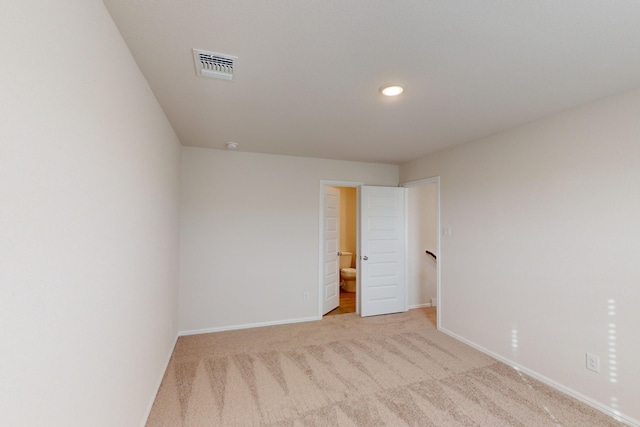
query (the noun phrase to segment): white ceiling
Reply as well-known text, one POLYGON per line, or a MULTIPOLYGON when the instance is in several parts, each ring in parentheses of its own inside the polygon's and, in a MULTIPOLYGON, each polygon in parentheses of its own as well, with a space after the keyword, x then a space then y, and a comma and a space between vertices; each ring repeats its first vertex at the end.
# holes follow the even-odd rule
POLYGON ((483 137, 602 97, 640 87, 640 0, 486 0, 482 1, 440 0, 421 1, 393 0, 103 0, 183 144, 222 149, 229 140, 237 142, 241 151, 376 162, 401 163, 453 145, 483 137), (233 82, 195 76, 192 47, 238 56, 233 82), (397 98, 383 98, 377 91, 385 83, 403 84, 406 93, 397 98))

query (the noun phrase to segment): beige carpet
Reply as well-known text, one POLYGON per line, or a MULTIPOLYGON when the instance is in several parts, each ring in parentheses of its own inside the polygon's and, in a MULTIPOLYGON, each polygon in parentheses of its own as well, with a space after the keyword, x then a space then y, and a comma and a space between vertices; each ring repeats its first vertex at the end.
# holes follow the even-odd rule
POLYGON ((148 420, 147 426, 403 426, 623 426, 611 418, 522 374, 515 370, 437 331, 429 320, 429 308, 405 313, 361 319, 355 313, 327 317, 321 321, 184 337, 179 340, 148 420))

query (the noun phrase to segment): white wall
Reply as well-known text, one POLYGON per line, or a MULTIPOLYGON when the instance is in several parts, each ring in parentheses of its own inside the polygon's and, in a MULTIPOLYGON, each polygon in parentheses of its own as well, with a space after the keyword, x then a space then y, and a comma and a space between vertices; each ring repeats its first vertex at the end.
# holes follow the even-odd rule
POLYGON ((424 251, 428 250, 437 255, 437 206, 436 183, 431 183, 408 188, 408 252, 407 256, 408 268, 409 307, 426 306, 431 304, 431 298, 436 298, 437 292, 437 281, 436 260, 424 251))
POLYGON ((0 352, 0 426, 135 426, 143 425, 177 335, 178 227, 179 142, 100 0, 60 1, 23 0, 3 3, 0 16, 2 65, 0 71, 0 352))
POLYGON ((640 322, 640 264, 638 260, 640 232, 640 91, 619 95, 480 141, 456 147, 401 166, 401 182, 441 175, 441 227, 452 226, 452 236, 441 238, 441 292, 442 328, 630 417, 640 420, 640 408, 637 404, 640 391, 640 341, 638 333, 640 322), (597 374, 585 369, 585 352, 600 356, 601 372, 597 374))
POLYGON ((225 328, 268 322, 278 322, 315 318, 318 314, 318 264, 320 180, 362 182, 373 185, 398 185, 398 166, 247 153, 182 147, 181 201, 180 330, 184 332, 225 328), (309 292, 309 301, 303 302, 303 292, 309 292))

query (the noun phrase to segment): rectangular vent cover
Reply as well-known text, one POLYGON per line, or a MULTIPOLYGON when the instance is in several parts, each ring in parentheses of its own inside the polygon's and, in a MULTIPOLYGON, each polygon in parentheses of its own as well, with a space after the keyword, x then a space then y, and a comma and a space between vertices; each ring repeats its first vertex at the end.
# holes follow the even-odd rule
POLYGON ((233 80, 234 63, 237 57, 229 55, 206 51, 198 49, 193 49, 194 60, 197 74, 200 76, 229 80, 233 80))

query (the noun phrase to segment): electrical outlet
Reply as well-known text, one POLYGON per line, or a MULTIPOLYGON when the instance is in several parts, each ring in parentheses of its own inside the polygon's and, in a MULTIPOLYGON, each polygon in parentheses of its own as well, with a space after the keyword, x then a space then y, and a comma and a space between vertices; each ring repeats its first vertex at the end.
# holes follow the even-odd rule
POLYGON ((599 362, 599 357, 595 355, 588 353, 586 353, 586 368, 589 370, 599 373, 600 369, 599 362))
POLYGON ((304 301, 308 301, 309 299, 309 294, 308 292, 304 292, 303 295, 303 299, 304 301))

